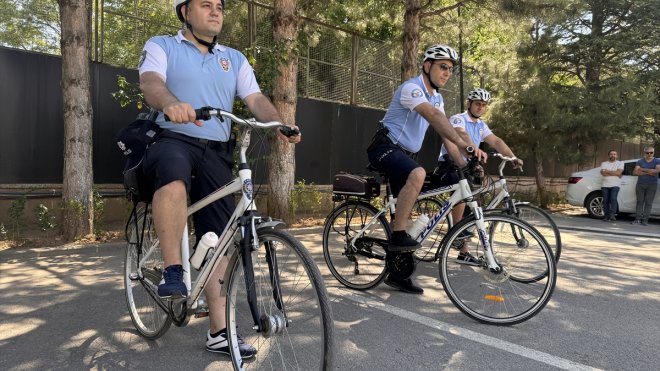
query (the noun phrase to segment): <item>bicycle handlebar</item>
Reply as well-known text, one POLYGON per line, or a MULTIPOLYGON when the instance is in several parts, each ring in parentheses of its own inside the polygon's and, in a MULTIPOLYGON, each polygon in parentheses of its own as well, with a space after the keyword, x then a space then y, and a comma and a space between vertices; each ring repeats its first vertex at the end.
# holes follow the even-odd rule
MULTIPOLYGON (((507 161, 508 162, 513 162, 519 159, 516 157, 508 157, 496 152, 492 152, 494 153, 491 153, 491 156, 500 158, 502 161, 499 166, 499 172, 501 177, 503 174, 503 169, 507 161)), ((520 172, 524 172, 521 166, 520 168, 520 172)))
MULTIPOLYGON (((235 123, 255 128, 279 128, 280 132, 288 137, 289 137, 301 134, 299 130, 276 121, 266 122, 260 122, 253 118, 244 119, 237 116, 230 112, 208 106, 195 109, 196 116, 196 120, 208 120, 212 117, 218 117, 223 123, 225 117, 235 123)), ((170 121, 170 118, 164 113, 164 117, 166 121, 170 121)))

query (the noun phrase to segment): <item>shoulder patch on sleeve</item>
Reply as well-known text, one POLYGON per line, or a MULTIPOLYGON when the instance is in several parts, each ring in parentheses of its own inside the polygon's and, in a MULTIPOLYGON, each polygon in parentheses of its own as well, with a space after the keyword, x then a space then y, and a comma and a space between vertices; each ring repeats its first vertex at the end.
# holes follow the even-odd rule
POLYGON ((462 125, 463 121, 461 117, 457 116, 452 119, 451 122, 454 125, 462 125))
POLYGON ((422 96, 423 94, 422 90, 418 88, 411 90, 411 97, 414 98, 418 98, 422 96))

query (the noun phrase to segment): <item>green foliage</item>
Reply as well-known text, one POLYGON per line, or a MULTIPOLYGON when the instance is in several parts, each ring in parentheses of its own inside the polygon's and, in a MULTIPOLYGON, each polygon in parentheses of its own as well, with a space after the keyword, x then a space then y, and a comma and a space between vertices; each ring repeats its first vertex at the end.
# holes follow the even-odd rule
POLYGON ((372 204, 372 205, 378 209, 381 209, 385 204, 385 198, 383 197, 375 197, 368 201, 372 204))
POLYGON ((59 8, 57 0, 0 0, 0 17, 3 21, 0 27, 0 45, 21 49, 52 54, 60 54, 60 35, 59 8))
POLYGON ((135 103, 138 109, 142 109, 146 105, 145 102, 143 93, 141 91, 139 83, 133 83, 129 82, 125 77, 121 75, 117 75, 117 83, 119 90, 115 92, 111 93, 112 97, 117 100, 122 108, 127 106, 130 104, 135 103))
POLYGON ((247 57, 249 62, 254 69, 256 77, 262 91, 265 95, 272 96, 274 82, 279 75, 279 66, 287 63, 292 53, 299 54, 297 43, 294 44, 292 49, 287 48, 286 43, 282 42, 274 42, 269 45, 264 46, 253 44, 243 50, 243 52, 247 57))
POLYGON ((103 41, 101 61, 108 64, 124 66, 133 68, 137 67, 142 48, 148 39, 156 35, 162 35, 175 34, 180 27, 180 23, 176 17, 170 1, 136 0, 106 0, 103 6, 104 13, 103 18, 103 41))
POLYGON ((320 189, 312 183, 306 184, 304 179, 297 182, 294 188, 291 192, 291 199, 290 197, 292 215, 296 217, 300 215, 310 215, 308 214, 316 215, 322 210, 324 196, 320 189))
POLYGON ((645 8, 639 4, 625 1, 596 0, 592 1, 572 0, 555 4, 526 1, 524 6, 537 10, 532 22, 522 20, 517 28, 517 47, 501 47, 507 57, 499 62, 499 70, 485 64, 489 79, 487 88, 494 90, 496 99, 491 106, 491 115, 487 119, 498 135, 510 143, 515 143, 514 151, 521 157, 532 155, 556 158, 565 163, 578 163, 594 154, 586 153, 586 149, 607 139, 640 136, 653 140, 653 131, 658 129, 658 101, 657 76, 649 66, 648 60, 658 61, 658 51, 648 47, 654 42, 657 47, 659 40, 653 33, 644 33, 650 26, 649 16, 641 14, 641 9, 657 16, 659 10, 645 8), (640 50, 649 50, 648 54, 639 54, 640 50))
POLYGON ((7 214, 10 220, 10 227, 12 230, 12 239, 16 239, 20 237, 22 229, 24 229, 25 225, 24 220, 24 213, 27 200, 27 194, 24 194, 19 197, 15 199, 11 202, 10 206, 7 211, 7 214))
POLYGON ((55 223, 55 217, 45 205, 40 204, 33 209, 34 215, 39 227, 43 231, 47 231, 52 229, 56 226, 55 223))
POLYGON ((85 211, 85 206, 82 202, 74 200, 63 200, 62 203, 62 210, 65 216, 68 215, 74 218, 78 218, 82 217, 82 216, 85 211))
POLYGON ((8 232, 4 224, 5 223, 0 223, 0 240, 7 240, 8 236, 8 232))
POLYGON ((101 234, 105 226, 104 214, 105 206, 105 201, 101 195, 97 190, 93 190, 93 206, 94 228, 94 232, 97 236, 101 234))
POLYGON ((403 2, 397 2, 382 0, 340 0, 327 2, 311 1, 301 1, 301 13, 307 17, 358 33, 365 36, 381 40, 392 40, 401 35, 401 24, 403 20, 403 2))

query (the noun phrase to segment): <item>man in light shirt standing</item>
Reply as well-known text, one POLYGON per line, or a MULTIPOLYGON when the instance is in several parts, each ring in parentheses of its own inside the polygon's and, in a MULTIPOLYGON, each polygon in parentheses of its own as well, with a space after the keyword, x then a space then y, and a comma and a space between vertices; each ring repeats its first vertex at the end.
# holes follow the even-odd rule
POLYGON ((602 163, 600 173, 603 177, 601 189, 603 196, 603 208, 604 216, 603 221, 616 221, 617 203, 617 198, 621 184, 621 179, 623 172, 624 166, 622 162, 617 160, 619 154, 614 150, 610 150, 608 154, 609 160, 602 163))

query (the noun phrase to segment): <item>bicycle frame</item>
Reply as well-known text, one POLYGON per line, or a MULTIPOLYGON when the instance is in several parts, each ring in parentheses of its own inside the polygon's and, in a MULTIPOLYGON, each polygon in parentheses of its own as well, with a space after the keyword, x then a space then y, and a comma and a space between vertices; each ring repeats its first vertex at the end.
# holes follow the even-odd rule
MULTIPOLYGON (((442 187, 421 193, 417 199, 431 198, 445 193, 452 192, 452 194, 441 209, 431 218, 425 228, 416 240, 421 243, 426 240, 437 224, 447 216, 453 207, 461 201, 466 200, 468 205, 476 217, 476 223, 481 244, 487 260, 488 266, 492 271, 499 272, 501 267, 494 258, 485 228, 482 209, 474 199, 468 182, 462 175, 460 181, 452 185, 442 187)), ((379 211, 350 241, 350 246, 356 248, 355 243, 378 219, 382 214, 389 210, 393 212, 396 201, 388 191, 388 202, 379 211)))
MULTIPOLYGON (((188 240, 188 227, 186 223, 181 240, 181 252, 183 272, 183 280, 188 289, 188 297, 186 305, 188 309, 196 309, 198 301, 211 274, 216 268, 222 257, 227 255, 240 226, 240 239, 243 240, 245 236, 256 236, 256 221, 260 221, 261 217, 255 214, 257 209, 254 201, 252 177, 252 171, 248 168, 246 152, 249 146, 251 137, 251 126, 268 127, 274 127, 282 124, 273 122, 257 124, 254 120, 243 120, 230 113, 222 111, 212 111, 211 114, 221 115, 244 125, 241 130, 240 147, 240 169, 236 178, 187 208, 187 217, 206 206, 224 197, 241 191, 241 198, 219 238, 212 255, 200 271, 195 281, 191 281, 190 260, 190 248, 188 240), (245 231, 244 227, 249 227, 251 231, 245 231), (247 218, 240 221, 242 216, 247 218)), ((152 253, 159 245, 158 239, 149 249, 145 255, 138 264, 142 266, 152 253)), ((280 221, 269 221, 265 223, 260 223, 260 227, 265 226, 272 226, 284 223, 280 221)), ((251 306, 255 320, 255 326, 258 326, 258 320, 259 316, 257 308, 251 306)), ((258 247, 258 242, 255 237, 252 241, 254 250, 258 247)), ((249 263, 249 267, 243 267, 246 271, 253 268, 249 263)), ((250 274, 246 274, 246 279, 250 274)))

